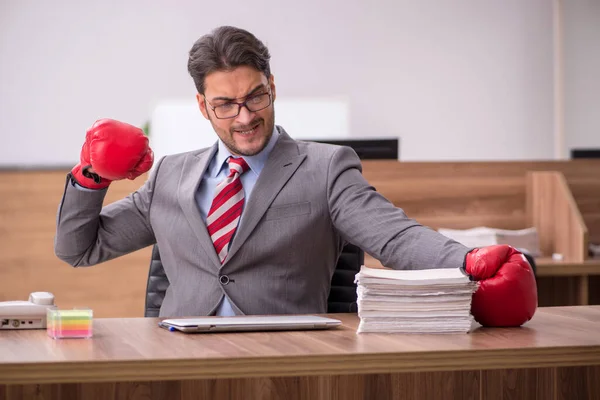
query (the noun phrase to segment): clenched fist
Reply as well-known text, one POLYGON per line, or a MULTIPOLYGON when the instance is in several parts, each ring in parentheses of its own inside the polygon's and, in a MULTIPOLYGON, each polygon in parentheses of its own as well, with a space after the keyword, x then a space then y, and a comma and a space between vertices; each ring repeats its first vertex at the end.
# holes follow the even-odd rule
POLYGON ((507 245, 494 245, 473 250, 466 255, 465 262, 465 271, 473 279, 479 282, 479 287, 473 295, 471 308, 471 312, 477 322, 484 326, 495 327, 504 327, 519 326, 530 320, 533 316, 537 307, 537 287, 533 270, 523 254, 512 247, 507 245))
POLYGON ((132 180, 149 170, 153 163, 153 153, 149 146, 149 141, 141 129, 126 123, 109 119, 103 119, 95 122, 93 126, 86 132, 86 139, 80 154, 80 163, 75 166, 71 172, 73 177, 81 186, 92 189, 101 189, 109 186, 110 182, 116 180, 128 179, 132 180))

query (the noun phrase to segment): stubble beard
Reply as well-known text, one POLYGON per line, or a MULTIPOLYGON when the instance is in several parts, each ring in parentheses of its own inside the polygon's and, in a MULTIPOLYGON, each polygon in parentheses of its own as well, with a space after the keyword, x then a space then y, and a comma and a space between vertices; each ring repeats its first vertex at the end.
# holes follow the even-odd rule
POLYGON ((260 153, 268 144, 273 134, 274 128, 274 109, 273 109, 269 118, 266 119, 258 118, 247 126, 254 126, 260 120, 259 124, 264 124, 265 134, 263 143, 258 149, 249 151, 241 149, 237 147, 233 138, 235 129, 239 130, 239 127, 231 127, 229 131, 225 132, 216 126, 209 114, 209 119, 214 130, 232 154, 243 156, 253 156, 260 153))

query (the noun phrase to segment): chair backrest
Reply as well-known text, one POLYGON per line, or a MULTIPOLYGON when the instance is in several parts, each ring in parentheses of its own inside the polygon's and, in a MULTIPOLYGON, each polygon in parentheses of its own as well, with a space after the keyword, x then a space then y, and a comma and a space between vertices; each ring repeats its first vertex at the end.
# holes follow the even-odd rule
POLYGON ((358 311, 357 304, 357 286, 355 282, 355 276, 359 271, 364 262, 364 253, 362 249, 352 244, 346 244, 344 247, 336 265, 332 279, 330 292, 328 298, 328 313, 355 313, 358 311))
MULTIPOLYGON (((364 252, 358 247, 348 243, 344 248, 338 260, 332 279, 331 288, 328 299, 328 313, 352 313, 357 312, 357 300, 356 285, 354 281, 355 276, 364 262, 364 252)), ((164 299, 165 293, 170 284, 164 270, 160 257, 158 246, 154 244, 150 265, 147 283, 145 307, 145 317, 157 317, 161 306, 164 299)))
POLYGON ((163 267, 158 246, 154 245, 152 252, 147 283, 145 306, 145 317, 158 317, 161 306, 165 296, 166 291, 170 284, 163 267))

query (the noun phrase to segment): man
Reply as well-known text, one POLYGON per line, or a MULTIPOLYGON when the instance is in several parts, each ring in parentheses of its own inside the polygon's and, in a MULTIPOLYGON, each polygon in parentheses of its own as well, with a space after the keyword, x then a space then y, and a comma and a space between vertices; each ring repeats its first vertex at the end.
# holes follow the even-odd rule
POLYGON ((55 250, 57 256, 74 266, 93 265, 157 243, 170 284, 161 307, 160 316, 314 313, 325 312, 331 277, 342 247, 349 241, 382 261, 385 266, 398 269, 461 268, 474 279, 483 280, 471 308, 476 318, 486 325, 520 325, 532 317, 538 302, 533 272, 521 254, 507 245, 471 250, 416 222, 376 192, 362 177, 360 161, 350 148, 294 141, 275 121, 276 85, 270 70, 268 49, 252 33, 232 27, 221 27, 196 41, 189 53, 188 70, 195 83, 200 112, 209 120, 220 139, 213 147, 165 157, 159 161, 146 183, 135 193, 102 209, 102 202, 111 180, 132 179, 149 170, 153 162, 152 152, 141 130, 114 120, 100 120, 88 130, 80 161, 70 174, 58 214, 55 250))

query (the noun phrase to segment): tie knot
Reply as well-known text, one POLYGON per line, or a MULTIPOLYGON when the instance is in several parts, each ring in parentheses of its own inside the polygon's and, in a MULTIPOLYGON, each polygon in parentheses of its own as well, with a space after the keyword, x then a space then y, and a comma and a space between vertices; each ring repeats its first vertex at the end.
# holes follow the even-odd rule
POLYGON ((248 171, 249 167, 245 160, 244 159, 240 157, 240 158, 229 157, 228 160, 227 160, 230 172, 229 175, 230 177, 237 173, 241 176, 244 172, 248 171))

